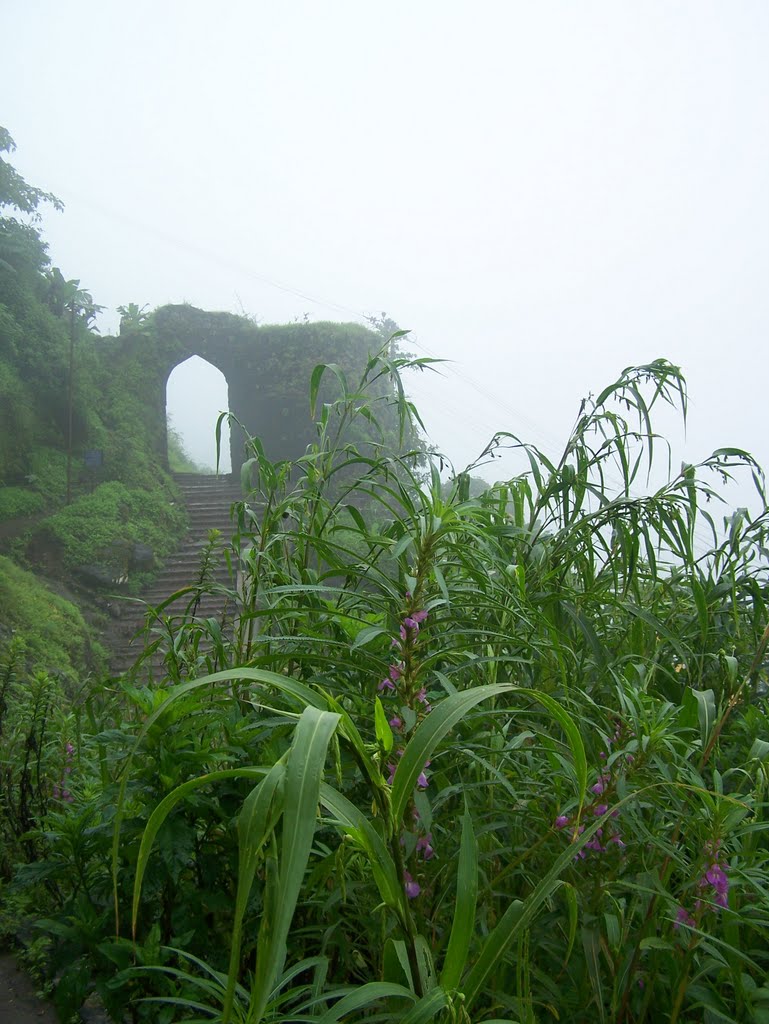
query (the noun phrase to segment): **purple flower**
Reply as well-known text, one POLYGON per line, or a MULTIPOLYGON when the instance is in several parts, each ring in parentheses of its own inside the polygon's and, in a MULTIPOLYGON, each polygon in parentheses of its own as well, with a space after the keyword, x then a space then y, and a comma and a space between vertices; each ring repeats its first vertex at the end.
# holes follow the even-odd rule
POLYGON ((387 781, 388 785, 392 785, 394 780, 394 776, 397 766, 393 763, 388 763, 387 767, 388 771, 388 777, 387 781))
POLYGON ((708 882, 718 891, 724 889, 728 890, 728 879, 720 864, 716 862, 706 872, 704 878, 708 882))
POLYGON ((404 888, 408 899, 414 899, 420 894, 421 890, 419 884, 415 881, 413 879, 409 872, 404 871, 404 888))
POLYGON ((416 699, 423 704, 426 712, 430 712, 432 709, 427 696, 426 688, 422 687, 416 695, 416 699))
POLYGON ((608 810, 608 804, 599 804, 594 807, 593 812, 594 816, 601 816, 605 814, 608 810))
POLYGON ((389 720, 389 724, 392 729, 400 730, 404 724, 399 716, 395 716, 389 720))
POLYGON ((412 617, 405 617, 403 621, 403 627, 408 630, 416 632, 420 631, 419 630, 419 623, 412 617))
POLYGON ((555 819, 554 826, 557 829, 562 829, 569 824, 569 817, 565 815, 560 815, 555 819))
POLYGON ((417 787, 420 789, 426 789, 429 785, 429 781, 426 776, 424 771, 421 771, 417 779, 417 787))
POLYGON ((714 900, 717 905, 722 908, 728 908, 728 901, 729 881, 723 866, 716 860, 707 870, 699 882, 699 887, 704 888, 710 885, 714 891, 714 900))
POLYGON ((605 790, 607 785, 611 780, 611 775, 607 773, 602 773, 598 778, 597 782, 592 786, 590 788, 595 795, 601 795, 605 790))
POLYGON ((628 753, 625 755, 625 759, 628 764, 632 764, 634 762, 635 758, 633 754, 632 753, 628 753))
POLYGON ((679 906, 674 924, 674 928, 677 929, 682 925, 689 927, 695 927, 695 919, 688 913, 684 907, 679 906))
POLYGON ((425 860, 429 860, 433 857, 435 852, 431 844, 432 840, 432 835, 428 832, 425 836, 418 838, 416 846, 416 851, 422 853, 425 860))
POLYGON ((397 683, 401 677, 402 673, 402 670, 400 666, 396 664, 391 664, 389 668, 389 676, 393 683, 397 683))
POLYGON ((616 844, 620 848, 622 849, 626 848, 626 845, 619 835, 615 835, 610 838, 609 842, 616 844))
POLYGON ((428 612, 425 610, 420 610, 418 611, 412 612, 411 617, 416 624, 421 624, 426 620, 428 616, 428 612))
POLYGON ((389 678, 385 678, 378 684, 377 688, 378 692, 382 692, 386 690, 393 691, 396 689, 395 684, 389 678))

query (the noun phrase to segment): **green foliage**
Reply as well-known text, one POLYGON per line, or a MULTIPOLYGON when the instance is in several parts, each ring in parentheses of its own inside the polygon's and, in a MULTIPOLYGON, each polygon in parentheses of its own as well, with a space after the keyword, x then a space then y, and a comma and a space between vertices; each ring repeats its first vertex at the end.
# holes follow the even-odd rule
MULTIPOLYGON (((36 229, 29 224, 16 218, 3 215, 0 219, 0 272, 19 278, 30 277, 41 271, 48 264, 47 248, 36 229)), ((0 155, 0 211, 10 207, 35 222, 40 220, 39 206, 43 203, 48 203, 58 210, 64 209, 62 203, 53 195, 28 184, 9 162, 0 155)), ((0 153, 11 153, 17 148, 7 129, 0 126, 0 153)))
POLYGON ((28 481, 30 487, 43 496, 49 509, 55 508, 64 502, 66 491, 66 453, 55 448, 43 445, 37 445, 32 452, 26 467, 25 477, 28 481))
MULTIPOLYGON (((231 581, 223 585, 212 571, 218 548, 212 537, 182 615, 167 601, 148 612, 146 654, 133 677, 66 695, 46 659, 75 658, 64 646, 74 620, 52 621, 53 597, 40 597, 24 616, 25 648, 13 640, 0 683, 5 871, 18 864, 9 899, 40 914, 62 1015, 95 990, 116 1019, 244 1021, 536 1022, 766 1021, 769 963, 767 658, 769 581, 763 472, 744 450, 722 449, 646 494, 642 482, 663 447, 651 421, 662 402, 686 412, 686 382, 664 359, 628 370, 584 407, 558 461, 509 433, 495 435, 485 455, 506 444, 525 453, 530 471, 492 486, 474 487, 474 465, 443 482, 441 456, 425 457, 400 372, 431 363, 402 356, 393 337, 378 354, 366 355, 371 333, 326 324, 259 329, 269 402, 298 418, 308 399, 300 387, 281 393, 286 373, 309 382, 315 437, 294 460, 269 457, 289 437, 289 423, 248 441, 234 541, 221 553, 231 581), (765 510, 717 517, 720 483, 738 471, 752 475, 765 510), (200 612, 208 589, 228 599, 222 617, 200 612), (314 368, 312 338, 335 345, 326 362, 314 368)), ((83 315, 76 339, 78 439, 102 446, 110 478, 48 518, 44 533, 67 567, 109 557, 127 540, 150 542, 160 554, 182 524, 154 456, 166 425, 142 421, 139 400, 164 365, 224 327, 239 359, 258 330, 242 319, 169 306, 95 349, 83 315)), ((0 381, 34 380, 51 405, 34 413, 33 487, 46 496, 61 495, 61 415, 54 384, 71 337, 38 267, 38 279, 0 273, 0 381)), ((29 584, 21 579, 6 606, 17 606, 29 584)))
MULTIPOLYGON (((462 473, 450 487, 397 456, 348 443, 344 425, 367 415, 366 381, 403 368, 382 352, 353 384, 329 367, 310 376, 313 396, 330 372, 339 389, 319 410, 317 443, 297 462, 271 463, 257 438, 243 472, 249 496, 236 506, 239 531, 228 554, 237 619, 196 617, 197 596, 181 618, 150 611, 149 649, 167 661, 160 685, 134 689, 124 680, 114 706, 79 742, 93 751, 89 781, 48 831, 56 837, 19 879, 34 887, 37 869, 62 891, 49 925, 55 962, 71 964, 63 996, 96 987, 119 1015, 128 1003, 147 1019, 454 1021, 566 1019, 576 1021, 761 1020, 769 959, 766 688, 767 614, 766 518, 731 517, 723 535, 700 499, 718 494, 706 477, 744 465, 762 486, 762 474, 745 453, 719 452, 650 495, 633 496, 629 485, 653 439, 646 396, 685 397, 679 372, 662 362, 628 371, 586 411, 557 465, 527 446, 532 473, 470 496, 462 473), (696 552, 703 523, 713 530, 710 550, 696 552), (138 945, 135 961, 124 933, 131 917, 138 945), (618 483, 607 483, 614 458, 618 483)), ((411 411, 396 387, 396 418, 411 411)))
POLYGON ((15 487, 0 487, 0 522, 11 519, 32 516, 41 512, 45 505, 43 497, 38 493, 27 488, 15 487))
POLYGON ((131 545, 136 541, 150 546, 161 559, 173 549, 186 524, 184 507, 171 501, 160 492, 145 492, 114 481, 103 484, 46 519, 40 531, 57 542, 62 565, 67 569, 95 563, 113 568, 116 578, 125 575, 129 565, 131 545))
POLYGON ((14 632, 24 639, 25 655, 24 665, 28 670, 32 666, 53 673, 60 673, 66 678, 73 681, 79 678, 85 667, 102 668, 104 664, 104 654, 75 604, 54 592, 30 572, 23 570, 6 557, 0 556, 0 641, 14 632))
POLYGON ((120 326, 120 334, 132 332, 142 332, 145 330, 149 316, 146 305, 140 307, 137 303, 132 302, 127 305, 122 305, 117 307, 117 312, 121 315, 120 326))
MULTIPOLYGON (((750 692, 758 713, 766 636, 765 518, 732 520, 726 540, 696 499, 718 494, 705 477, 745 465, 761 487, 762 475, 744 452, 720 452, 648 497, 630 494, 646 444, 654 447, 644 383, 656 398, 685 397, 677 370, 662 362, 627 372, 586 411, 557 466, 528 446, 532 475, 490 488, 472 500, 460 476, 448 492, 436 473, 425 483, 402 464, 348 447, 336 427, 357 413, 365 383, 350 387, 339 373, 340 398, 321 409, 318 444, 294 465, 269 463, 257 440, 243 477, 257 486, 239 511, 242 532, 230 556, 241 565, 240 625, 216 658, 227 671, 195 679, 211 661, 178 660, 182 650, 199 651, 207 623, 182 622, 173 640, 174 662, 190 674, 156 714, 209 691, 236 708, 262 736, 253 769, 222 760, 201 785, 253 773, 267 781, 289 748, 266 737, 295 719, 297 703, 339 715, 333 786, 325 783, 301 915, 288 948, 295 966, 322 955, 324 978, 309 991, 290 987, 291 958, 269 1001, 233 986, 246 926, 240 924, 254 875, 243 870, 228 984, 214 990, 186 966, 174 975, 185 998, 209 1000, 217 1019, 285 1020, 322 1006, 321 1019, 367 1019, 377 1006, 386 1020, 534 1018, 540 1006, 570 1020, 675 1018, 701 1007, 752 1006, 767 959, 754 951, 766 944, 763 852, 747 871, 741 828, 756 838, 763 830, 766 777, 746 771, 757 736, 728 726, 751 721, 752 708, 735 711, 750 692), (717 855, 727 861, 733 885, 727 908, 705 877, 717 855), (454 903, 474 890, 475 928, 450 936, 454 903), (712 550, 695 556, 695 530, 703 522, 714 531, 712 550), (331 482, 352 464, 360 481, 340 496, 331 482), (363 517, 356 505, 362 491, 380 512, 363 517), (637 427, 610 406, 613 398, 640 418, 637 427), (677 918, 687 906, 696 912, 694 933, 677 918), (606 467, 614 459, 620 481, 612 494, 606 467)), ((269 930, 279 901, 268 896, 272 864, 281 862, 280 819, 260 818, 262 929, 269 930)), ((190 777, 167 801, 189 801, 198 784, 190 777)))
MULTIPOLYGON (((28 184, 6 160, 0 158, 0 208, 10 206, 39 220, 40 215, 37 207, 42 203, 50 203, 57 210, 63 209, 63 204, 53 194, 45 192, 28 184)), ((13 152, 16 147, 14 142, 7 129, 0 125, 0 152, 13 152)))
MULTIPOLYGON (((77 280, 66 280, 57 267, 47 270, 47 256, 35 230, 10 218, 0 218, 0 488, 0 520, 44 511, 52 514, 37 525, 25 552, 34 563, 66 573, 77 565, 95 564, 119 577, 126 572, 126 552, 134 540, 151 545, 160 558, 174 547, 185 526, 184 514, 169 504, 178 497, 160 463, 160 447, 146 436, 142 388, 131 393, 127 377, 117 379, 93 337, 93 319, 99 308, 77 280), (84 466, 83 451, 97 448, 102 454, 102 467, 95 471, 84 466), (70 492, 74 500, 67 509, 61 508, 70 492), (71 440, 71 465, 68 473, 68 450, 71 440)), ((0 206, 11 206, 32 217, 41 201, 55 202, 53 197, 27 185, 7 162, 0 161, 0 206)), ((0 150, 13 150, 11 138, 0 129, 0 150)))

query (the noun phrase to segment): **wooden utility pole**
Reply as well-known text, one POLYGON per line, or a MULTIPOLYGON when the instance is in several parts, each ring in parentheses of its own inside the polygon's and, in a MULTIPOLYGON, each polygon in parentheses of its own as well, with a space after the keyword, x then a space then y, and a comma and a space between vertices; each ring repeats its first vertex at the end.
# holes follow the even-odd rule
POLYGON ((68 377, 68 401, 67 456, 66 479, 66 503, 68 506, 71 502, 72 476, 72 453, 73 431, 73 381, 74 359, 75 323, 75 303, 73 298, 70 304, 71 319, 70 328, 69 366, 68 377))

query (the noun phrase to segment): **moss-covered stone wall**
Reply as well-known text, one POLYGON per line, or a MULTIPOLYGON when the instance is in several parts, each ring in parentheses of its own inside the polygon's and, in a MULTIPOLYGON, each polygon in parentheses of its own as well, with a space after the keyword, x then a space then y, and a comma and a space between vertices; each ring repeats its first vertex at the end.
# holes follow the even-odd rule
MULTIPOLYGON (((313 367, 321 362, 337 362, 349 373, 362 366, 368 356, 381 346, 380 336, 355 324, 322 323, 258 326, 245 318, 226 313, 205 312, 188 305, 171 305, 158 309, 141 328, 110 339, 100 348, 105 395, 102 417, 116 426, 123 418, 123 405, 143 409, 142 431, 148 447, 167 464, 166 386, 173 368, 196 354, 218 368, 228 381, 230 411, 250 435, 259 436, 270 458, 297 458, 314 436, 309 404, 309 382, 313 367)), ((236 473, 244 460, 243 434, 234 425, 231 434, 232 470, 236 473)))

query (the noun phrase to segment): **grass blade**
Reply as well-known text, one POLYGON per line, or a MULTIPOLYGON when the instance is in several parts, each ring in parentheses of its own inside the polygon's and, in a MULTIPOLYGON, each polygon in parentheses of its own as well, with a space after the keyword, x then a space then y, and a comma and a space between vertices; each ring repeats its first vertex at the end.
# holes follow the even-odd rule
POLYGON ((298 723, 287 763, 285 781, 285 799, 278 873, 266 884, 275 886, 275 900, 269 913, 265 906, 257 948, 257 960, 248 1022, 261 1022, 270 995, 282 971, 285 958, 286 942, 308 861, 315 832, 321 782, 328 745, 339 721, 339 716, 310 706, 305 709, 298 723))
POLYGON ((442 700, 417 729, 405 750, 394 775, 392 789, 393 821, 400 822, 403 818, 407 805, 426 762, 445 735, 474 707, 485 699, 517 689, 511 684, 491 684, 454 694, 442 700))
POLYGON ((475 919, 478 885, 478 847, 471 816, 466 806, 462 821, 462 830, 457 877, 457 892, 455 910, 448 946, 439 982, 443 988, 450 991, 456 988, 459 984, 466 962, 471 940, 475 930, 475 919))

